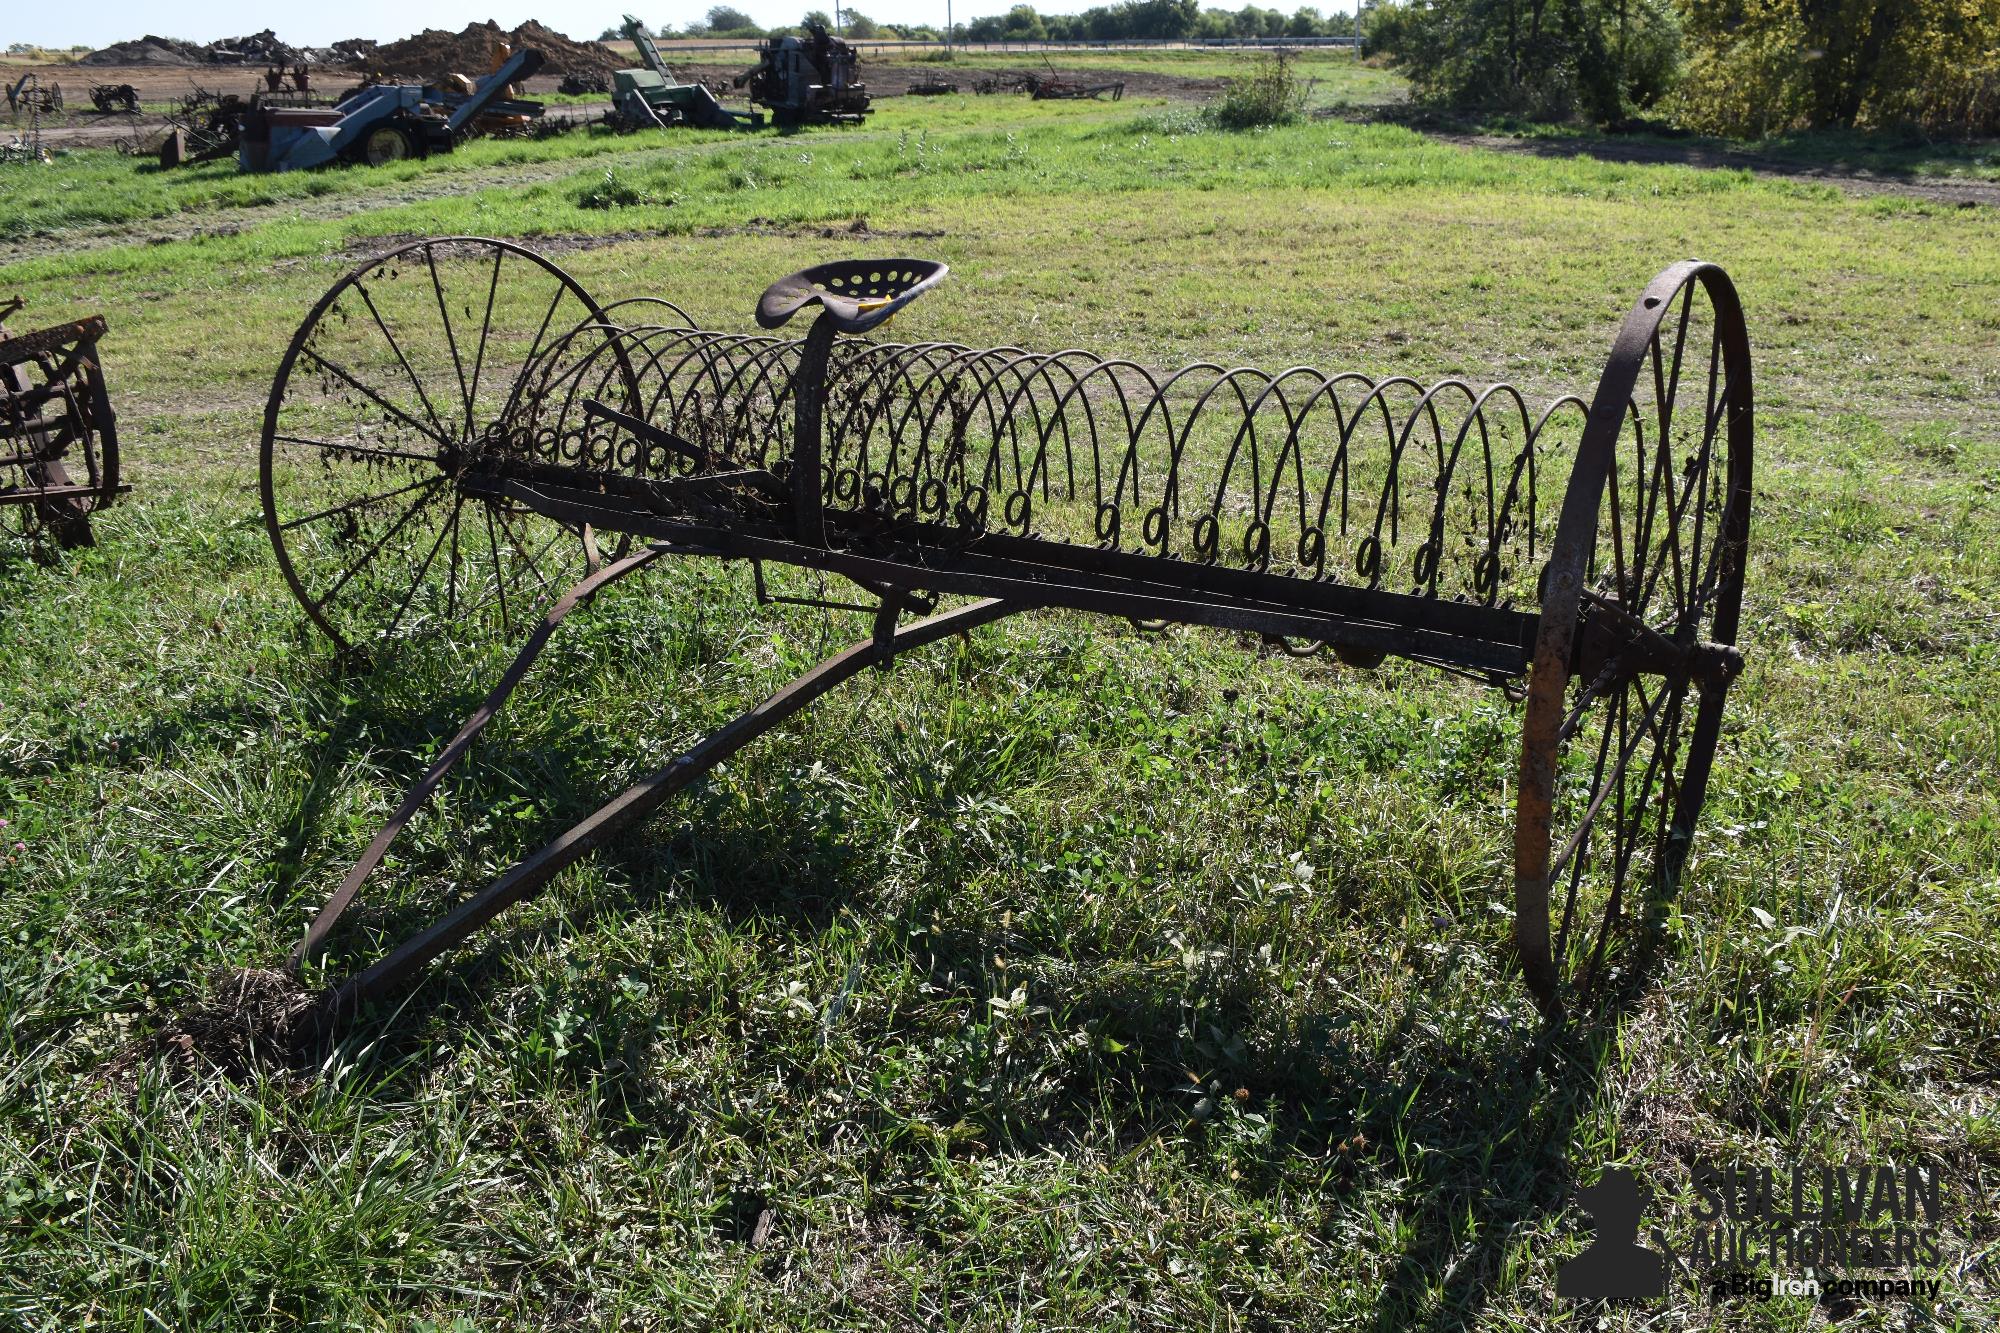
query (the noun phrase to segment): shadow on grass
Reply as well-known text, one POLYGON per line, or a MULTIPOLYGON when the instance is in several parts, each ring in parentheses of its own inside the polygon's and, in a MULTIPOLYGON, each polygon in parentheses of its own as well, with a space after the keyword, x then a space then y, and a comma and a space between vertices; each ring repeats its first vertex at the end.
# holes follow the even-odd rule
MULTIPOLYGON (((1042 1154, 1102 1136, 1108 1096, 1117 1104, 1115 1137, 1132 1145, 1165 1134, 1186 1142, 1196 1172, 1229 1179, 1231 1191, 1274 1199, 1298 1190, 1298 1163, 1331 1163, 1323 1191, 1332 1201, 1360 1196, 1363 1176, 1403 1178, 1394 1263, 1375 1308, 1375 1328, 1456 1330, 1476 1324, 1510 1272, 1510 1249, 1566 1210, 1581 1166, 1571 1155, 1579 1124, 1593 1112, 1619 1021, 1636 1001, 1658 958, 1656 934, 1617 994, 1588 1022, 1560 1029, 1471 1014, 1459 959, 1434 960, 1404 988, 1393 1014, 1329 997, 1292 1016, 1279 1036, 1222 1059, 1222 1097, 1240 1079, 1271 1126, 1262 1166, 1231 1157, 1221 1140, 1225 1119, 1196 1117, 1186 1070, 1217 1059, 1193 1048, 1176 986, 1135 973, 1073 985, 1062 999, 1063 1025, 1118 1033, 1125 1055, 1096 1055, 1067 1071, 1055 1100, 1028 1110, 996 1110, 962 1089, 919 1111, 936 1124, 986 1123, 983 1137, 951 1151, 1012 1156, 1042 1154)), ((493 1007, 501 982, 527 957, 551 956, 598 921, 656 910, 667 897, 709 911, 726 923, 777 922, 798 950, 835 948, 843 908, 868 895, 876 861, 807 801, 788 799, 781 783, 744 810, 734 794, 699 788, 669 818, 600 852, 614 887, 541 921, 496 924, 431 968, 427 981, 401 1002, 362 1016, 336 1039, 389 1073, 383 1096, 420 1085, 469 1038, 509 1020, 493 1007)), ((608 1058, 551 1068, 606 1108, 607 1138, 659 1152, 703 1132, 700 1113, 645 1073, 658 1017, 620 1005, 615 977, 563 979, 565 1006, 608 1058)), ((1009 942, 1000 930, 970 922, 929 934, 931 972, 976 977, 1009 942)), ((879 1108, 856 1107, 861 1141, 879 1144, 870 1172, 892 1180, 930 1149, 897 1138, 898 1123, 879 1108)), ((1266 998, 1246 981, 1216 988, 1211 1015, 1221 1027, 1251 1032, 1266 998)), ((372 919, 370 935, 391 941, 424 924, 436 904, 409 903, 372 919)), ((726 1236, 746 1231, 770 1201, 733 1200, 714 1219, 726 1236)), ((904 909, 881 923, 905 943, 914 924, 904 909)), ((751 1050, 747 1064, 786 1059, 782 1052, 751 1050)))
POLYGON ((1902 132, 1807 131, 1744 142, 1694 134, 1655 121, 1592 129, 1467 119, 1420 106, 1398 106, 1352 110, 1335 109, 1324 114, 1376 123, 1393 123, 1452 142, 1552 159, 1588 158, 1621 164, 1685 166, 1700 169, 1739 170, 1792 179, 1886 189, 1948 203, 2000 205, 2000 139, 1936 140, 1902 132))
MULTIPOLYGON (((939 1125, 983 1124, 981 1137, 950 1151, 1013 1156, 1056 1152, 1111 1131, 1124 1144, 1170 1135, 1217 1188, 1273 1200, 1298 1191, 1301 1165, 1333 1207, 1366 1206, 1364 1177, 1401 1178, 1392 1266, 1374 1310, 1376 1328, 1460 1329, 1476 1323, 1506 1281, 1519 1237, 1565 1211, 1579 1165, 1570 1157, 1579 1124, 1593 1112, 1619 1020, 1635 1001, 1658 955, 1657 932, 1621 994, 1589 1023, 1563 1030, 1506 1022, 1469 994, 1461 956, 1426 959, 1386 1013, 1344 993, 1320 995, 1240 1051, 1219 1056, 1189 1036, 1184 997, 1174 982, 1137 968, 1062 983, 1062 1025, 1116 1034, 1120 1042, 1056 1069, 1057 1092, 1047 1100, 994 1107, 965 1087, 945 1091, 915 1113, 939 1125), (1217 1071, 1211 1102, 1250 1087, 1270 1132, 1252 1159, 1231 1155, 1224 1113, 1197 1114, 1187 1069, 1217 1071)), ((514 1020, 497 1001, 520 980, 521 959, 552 956, 598 921, 657 911, 665 900, 691 904, 729 925, 775 923, 793 950, 838 949, 845 908, 870 896, 879 864, 863 833, 805 790, 780 782, 696 789, 597 855, 609 887, 538 919, 504 918, 431 967, 415 991, 362 1015, 331 1035, 332 1044, 380 1072, 379 1097, 407 1096, 470 1043, 514 1020)), ((304 690, 319 738, 309 753, 296 806, 279 817, 285 867, 273 898, 290 900, 298 862, 320 841, 341 767, 364 740, 395 759, 385 779, 406 787, 484 694, 479 684, 426 695, 416 710, 356 686, 336 664, 304 690)), ((550 1062, 550 1073, 605 1108, 607 1138, 660 1151, 702 1132, 701 1112, 646 1073, 660 1015, 619 1002, 616 977, 551 978, 597 1050, 594 1059, 550 1062)), ((628 750, 580 716, 562 716, 524 745, 490 734, 446 790, 455 803, 475 809, 532 784, 541 812, 517 835, 531 846, 593 809, 617 784, 592 785, 578 756, 628 750)), ((1012 937, 973 914, 919 931, 928 912, 980 868, 943 856, 923 900, 884 910, 881 926, 900 951, 922 932, 932 974, 980 978, 1012 937)), ((355 912, 334 939, 329 971, 341 977, 436 917, 441 895, 403 892, 355 912)), ((875 1107, 853 1113, 879 1158, 868 1171, 892 1178, 930 1150, 875 1107)), ((1255 1033, 1270 999, 1253 981, 1223 979, 1205 996, 1221 1028, 1255 1033)), ((738 1197, 716 1215, 727 1235, 755 1230, 769 1201, 738 1197)), ((436 882, 448 851, 409 854, 390 877, 400 884, 436 882)), ((899 817, 948 824, 953 790, 939 787, 935 797, 899 800, 899 817)), ((213 728, 217 717, 167 719, 133 748, 163 754, 185 727, 213 728)), ((299 1074, 321 1067, 325 1040, 297 1053, 299 1074)), ((759 1049, 746 1059, 784 1062, 786 1053, 759 1049)))

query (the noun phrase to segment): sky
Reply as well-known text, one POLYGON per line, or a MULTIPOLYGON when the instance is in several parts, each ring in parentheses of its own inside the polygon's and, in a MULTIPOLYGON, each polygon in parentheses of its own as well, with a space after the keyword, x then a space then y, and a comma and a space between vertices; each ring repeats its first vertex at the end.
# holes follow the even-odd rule
MULTIPOLYGON (((670 23, 678 27, 705 14, 711 0, 686 0, 666 10, 642 0, 545 0, 541 3, 497 4, 482 0, 341 0, 337 3, 273 6, 266 0, 92 0, 79 4, 8 0, 0 17, 0 50, 19 42, 59 49, 80 45, 96 48, 150 33, 204 43, 273 28, 281 40, 297 45, 324 45, 353 36, 392 42, 426 27, 458 31, 469 23, 490 18, 509 30, 530 17, 574 38, 589 39, 618 24, 628 8, 650 24, 670 23)), ((861 0, 860 10, 879 22, 944 25, 946 0, 861 0)), ((795 23, 810 8, 833 9, 829 0, 731 0, 764 25, 795 23)), ((1004 13, 1016 0, 951 0, 951 15, 958 23, 987 14, 1004 13)), ((1049 13, 1077 12, 1103 0, 1040 0, 1035 7, 1049 13)), ((1296 8, 1296 0, 1262 0, 1266 7, 1296 8)), ((1239 9, 1243 0, 1203 0, 1218 7, 1239 9)), ((1352 7, 1334 0, 1318 6, 1325 12, 1352 7)))

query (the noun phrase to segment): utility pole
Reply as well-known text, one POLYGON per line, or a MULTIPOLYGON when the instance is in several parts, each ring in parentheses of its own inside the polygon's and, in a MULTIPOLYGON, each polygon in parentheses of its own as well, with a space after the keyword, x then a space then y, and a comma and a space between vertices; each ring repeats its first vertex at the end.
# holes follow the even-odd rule
POLYGON ((946 52, 949 58, 952 52, 953 36, 952 8, 949 0, 947 0, 947 26, 945 32, 945 42, 946 52))

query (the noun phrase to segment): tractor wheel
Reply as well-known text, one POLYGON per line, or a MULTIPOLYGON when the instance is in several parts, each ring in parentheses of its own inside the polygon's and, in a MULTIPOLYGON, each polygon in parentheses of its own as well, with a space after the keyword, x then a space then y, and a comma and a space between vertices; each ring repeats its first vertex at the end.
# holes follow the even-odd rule
POLYGON ((396 122, 389 122, 372 128, 363 134, 355 150, 356 160, 364 165, 378 166, 422 156, 418 138, 408 127, 396 122))

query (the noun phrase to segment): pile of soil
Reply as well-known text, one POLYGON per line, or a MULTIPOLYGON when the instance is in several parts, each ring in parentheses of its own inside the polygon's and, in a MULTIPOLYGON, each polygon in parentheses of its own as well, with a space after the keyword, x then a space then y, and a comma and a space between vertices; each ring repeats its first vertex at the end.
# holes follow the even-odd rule
POLYGON ((293 1052, 313 1035, 311 1020, 315 998, 287 973, 263 969, 218 972, 210 978, 207 992, 181 1013, 168 1018, 161 1030, 128 1046, 107 1064, 105 1073, 120 1084, 131 1085, 142 1060, 165 1055, 172 1069, 193 1074, 213 1070, 239 1080, 257 1070, 281 1068, 293 1052))
POLYGON ((208 63, 206 50, 194 43, 150 35, 137 40, 120 43, 89 53, 77 62, 85 66, 190 66, 208 63))
POLYGON ((460 72, 477 78, 490 68, 496 44, 504 41, 517 51, 528 46, 541 51, 547 59, 541 73, 555 75, 609 74, 625 64, 600 44, 576 42, 530 19, 509 33, 491 20, 470 25, 457 34, 431 28, 401 41, 375 48, 362 62, 370 73, 428 78, 460 72))

